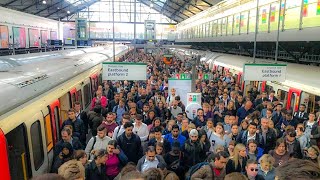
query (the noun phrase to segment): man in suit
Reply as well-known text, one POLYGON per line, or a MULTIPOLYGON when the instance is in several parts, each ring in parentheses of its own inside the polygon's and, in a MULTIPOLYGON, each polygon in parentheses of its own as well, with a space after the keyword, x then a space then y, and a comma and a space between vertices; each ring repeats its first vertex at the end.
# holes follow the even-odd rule
POLYGON ((255 102, 255 107, 258 106, 258 105, 263 103, 263 99, 267 97, 267 93, 266 92, 262 92, 261 94, 261 98, 257 99, 255 102))
POLYGON ((309 113, 305 112, 306 106, 305 104, 301 104, 299 108, 299 111, 295 112, 293 116, 295 120, 299 123, 303 123, 304 121, 308 120, 308 114, 309 113))
POLYGON ((270 102, 275 102, 279 100, 273 95, 275 95, 275 91, 273 90, 272 90, 269 95, 269 98, 270 102))

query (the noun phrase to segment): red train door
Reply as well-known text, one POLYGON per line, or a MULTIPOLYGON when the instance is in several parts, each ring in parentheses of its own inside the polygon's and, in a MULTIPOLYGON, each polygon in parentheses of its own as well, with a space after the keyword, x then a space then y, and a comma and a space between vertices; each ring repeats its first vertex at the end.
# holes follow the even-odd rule
POLYGON ((51 120, 53 131, 54 142, 56 143, 60 138, 60 128, 62 124, 62 121, 60 117, 60 103, 58 99, 57 99, 48 107, 50 111, 51 116, 51 120))
POLYGON ((287 104, 286 108, 287 110, 292 109, 293 111, 297 111, 299 109, 299 105, 301 94, 302 91, 298 89, 292 88, 290 88, 288 93, 287 104))
POLYGON ((69 95, 70 98, 71 108, 73 108, 76 101, 78 101, 76 93, 77 93, 77 92, 76 88, 72 88, 74 89, 71 89, 69 93, 70 93, 70 97, 69 95))
POLYGON ((6 138, 2 130, 0 128, 0 163, 1 161, 0 166, 1 179, 6 180, 10 180, 10 174, 8 158, 8 154, 9 154, 7 150, 7 143, 6 138))

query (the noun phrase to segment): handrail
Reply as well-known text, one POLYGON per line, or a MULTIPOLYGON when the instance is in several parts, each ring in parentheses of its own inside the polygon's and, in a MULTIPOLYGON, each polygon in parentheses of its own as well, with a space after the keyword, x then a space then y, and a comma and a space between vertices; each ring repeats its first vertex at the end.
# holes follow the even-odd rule
POLYGON ((24 151, 21 155, 22 165, 23 170, 23 174, 24 180, 27 180, 27 174, 25 162, 25 153, 24 151))

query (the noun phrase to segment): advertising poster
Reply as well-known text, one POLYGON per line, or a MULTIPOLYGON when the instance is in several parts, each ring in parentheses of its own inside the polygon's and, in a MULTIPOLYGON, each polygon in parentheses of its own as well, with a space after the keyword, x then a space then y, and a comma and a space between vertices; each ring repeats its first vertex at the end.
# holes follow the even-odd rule
POLYGON ((25 28, 19 27, 13 27, 13 40, 16 45, 16 48, 25 48, 26 46, 26 35, 25 28))
POLYGON ((45 44, 47 42, 48 38, 48 31, 46 30, 41 30, 41 44, 45 44))
POLYGON ((276 11, 276 7, 274 5, 272 8, 271 6, 271 11, 270 22, 275 22, 276 11))
POLYGON ((37 29, 29 29, 29 44, 30 42, 29 46, 32 47, 39 47, 39 39, 40 35, 39 34, 39 30, 37 29))
POLYGON ((50 40, 57 40, 58 39, 57 36, 57 32, 55 31, 51 31, 50 34, 50 40))
POLYGON ((69 22, 67 23, 63 23, 63 39, 69 39, 67 38, 75 39, 76 35, 76 29, 75 22, 69 22))
POLYGON ((9 38, 9 34, 8 27, 6 26, 0 26, 0 48, 6 48, 10 47, 8 45, 9 38))

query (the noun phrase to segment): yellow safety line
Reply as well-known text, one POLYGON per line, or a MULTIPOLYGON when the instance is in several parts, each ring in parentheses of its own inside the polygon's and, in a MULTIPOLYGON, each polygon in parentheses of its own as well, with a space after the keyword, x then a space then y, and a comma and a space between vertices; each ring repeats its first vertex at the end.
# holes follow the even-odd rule
POLYGON ((23 153, 21 154, 22 164, 23 172, 24 180, 27 180, 27 175, 25 163, 25 153, 23 153))

